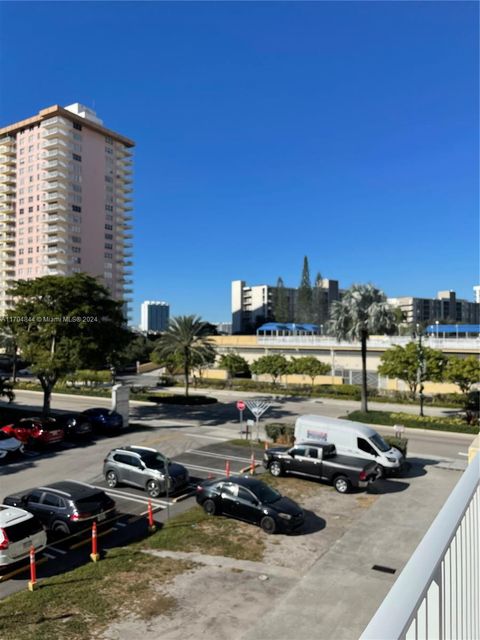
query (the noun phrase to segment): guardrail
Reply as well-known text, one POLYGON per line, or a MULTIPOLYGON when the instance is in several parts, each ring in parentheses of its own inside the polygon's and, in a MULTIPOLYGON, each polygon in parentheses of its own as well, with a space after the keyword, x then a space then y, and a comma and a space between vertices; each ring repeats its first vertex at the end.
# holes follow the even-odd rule
MULTIPOLYGON (((319 336, 280 336, 276 337, 272 336, 265 337, 261 336, 257 336, 258 345, 272 346, 291 345, 301 346, 304 345, 315 346, 320 348, 347 347, 357 350, 361 347, 359 342, 339 341, 332 337, 328 336, 323 337, 319 336)), ((480 349, 480 338, 452 338, 448 339, 424 337, 423 344, 432 348, 441 349, 480 349)), ((370 338, 367 343, 367 348, 388 348, 394 345, 405 345, 412 341, 413 337, 392 336, 370 338)))
POLYGON ((480 534, 480 458, 477 454, 455 487, 441 510, 359 640, 474 640, 480 637, 480 534))

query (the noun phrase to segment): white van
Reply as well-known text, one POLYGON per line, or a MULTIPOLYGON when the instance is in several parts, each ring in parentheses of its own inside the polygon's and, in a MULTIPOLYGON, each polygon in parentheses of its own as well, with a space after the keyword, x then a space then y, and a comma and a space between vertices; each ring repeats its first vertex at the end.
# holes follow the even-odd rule
POLYGON ((315 415, 307 415, 297 418, 295 426, 295 441, 305 441, 326 442, 334 444, 338 453, 370 460, 375 460, 383 472, 387 470, 397 470, 402 466, 403 456, 399 450, 388 445, 381 436, 372 428, 361 423, 315 415))

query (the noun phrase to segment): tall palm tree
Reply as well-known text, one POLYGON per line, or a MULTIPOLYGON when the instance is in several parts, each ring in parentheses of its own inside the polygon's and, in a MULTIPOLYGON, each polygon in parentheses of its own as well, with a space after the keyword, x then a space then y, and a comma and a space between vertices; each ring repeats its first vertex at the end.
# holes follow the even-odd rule
POLYGON ((367 399, 367 371, 366 367, 367 349, 367 340, 371 334, 390 332, 396 327, 395 315, 391 306, 387 303, 384 293, 372 285, 355 284, 346 291, 341 300, 332 303, 330 318, 330 329, 338 340, 360 341, 361 345, 362 375, 361 398, 361 410, 367 412, 368 408, 367 399))
POLYGON ((159 339, 155 352, 156 358, 160 360, 168 356, 175 355, 181 363, 185 379, 186 396, 188 397, 189 389, 189 377, 192 367, 206 361, 211 361, 215 354, 215 348, 210 339, 214 332, 214 327, 197 316, 191 315, 189 316, 179 316, 172 319, 167 330, 159 339))

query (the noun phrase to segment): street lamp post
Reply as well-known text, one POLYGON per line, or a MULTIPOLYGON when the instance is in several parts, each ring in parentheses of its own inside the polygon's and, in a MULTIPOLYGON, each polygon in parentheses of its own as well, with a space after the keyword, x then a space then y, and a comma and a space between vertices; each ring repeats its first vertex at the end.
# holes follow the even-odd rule
POLYGON ((436 329, 436 337, 438 341, 439 333, 439 321, 437 320, 435 321, 436 329))

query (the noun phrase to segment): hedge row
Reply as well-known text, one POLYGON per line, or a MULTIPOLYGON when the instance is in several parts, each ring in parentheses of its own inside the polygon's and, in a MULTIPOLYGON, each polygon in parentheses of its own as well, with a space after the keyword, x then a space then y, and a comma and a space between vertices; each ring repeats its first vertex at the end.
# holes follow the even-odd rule
POLYGON ((479 433, 479 427, 474 425, 466 424, 464 420, 460 418, 426 417, 417 416, 405 413, 397 413, 378 411, 360 412, 362 411, 353 411, 343 418, 350 420, 369 424, 391 426, 397 424, 401 424, 408 428, 426 429, 465 433, 475 435, 479 433))

